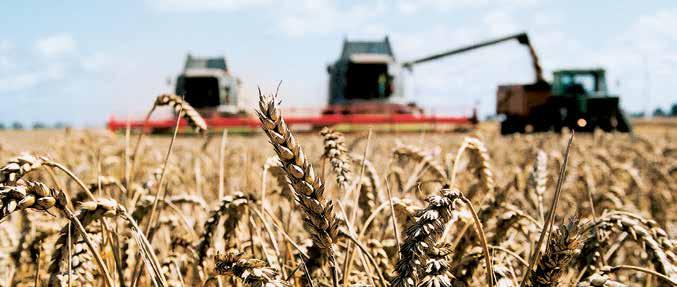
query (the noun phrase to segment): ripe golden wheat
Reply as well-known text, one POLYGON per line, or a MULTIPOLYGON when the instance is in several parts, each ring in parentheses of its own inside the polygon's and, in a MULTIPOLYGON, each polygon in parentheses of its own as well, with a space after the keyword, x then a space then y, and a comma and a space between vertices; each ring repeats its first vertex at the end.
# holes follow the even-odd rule
MULTIPOLYGON (((15 139, 32 135, 17 133, 0 141, 0 286, 288 286, 418 286, 427 287, 484 286, 673 286, 677 280, 675 245, 677 214, 674 209, 677 174, 676 132, 674 127, 647 127, 634 134, 576 134, 569 155, 564 152, 570 133, 498 136, 490 125, 482 125, 471 134, 342 134, 330 127, 314 133, 295 133, 285 122, 277 95, 260 95, 257 111, 263 132, 254 136, 230 136, 224 150, 202 138, 146 136, 143 144, 140 136, 131 144, 125 135, 91 131, 54 132, 51 141, 35 138, 32 145, 14 144, 15 139)), ((168 105, 182 112, 189 124, 206 132, 207 126, 197 112, 178 96, 162 94, 152 106, 168 105)))

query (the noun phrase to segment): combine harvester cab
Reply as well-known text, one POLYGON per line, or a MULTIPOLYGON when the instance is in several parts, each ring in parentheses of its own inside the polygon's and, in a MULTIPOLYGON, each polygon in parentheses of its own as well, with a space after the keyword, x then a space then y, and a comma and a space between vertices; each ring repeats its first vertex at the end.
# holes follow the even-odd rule
POLYGON ((381 41, 344 41, 340 57, 331 65, 327 67, 330 79, 329 86, 329 105, 324 109, 323 114, 409 114, 420 113, 413 103, 408 105, 404 103, 404 98, 398 86, 398 80, 395 76, 398 72, 398 67, 388 37, 381 41))
MULTIPOLYGON (((229 128, 247 131, 258 127, 258 120, 251 114, 246 106, 241 88, 241 81, 231 74, 226 61, 225 57, 202 58, 193 56, 189 54, 186 59, 183 70, 176 78, 175 93, 184 97, 185 101, 198 111, 212 131, 225 128, 229 128)), ((152 119, 146 122, 137 120, 129 122, 130 129, 147 132, 158 133, 170 133, 176 123, 176 118, 160 119, 161 120, 152 119)), ((112 117, 108 123, 108 128, 113 131, 125 129, 128 123, 124 121, 119 121, 112 117)), ((181 131, 189 131, 186 121, 180 120, 181 131)))
POLYGON ((245 113, 240 96, 240 80, 231 75, 228 69, 225 58, 198 58, 194 57, 189 54, 186 60, 184 70, 177 78, 175 92, 178 95, 184 95, 186 101, 200 112, 203 116, 207 118, 219 115, 226 116, 241 115, 245 113))
POLYGON ((323 125, 336 125, 336 129, 344 131, 363 130, 368 127, 380 130, 405 132, 426 130, 431 131, 446 131, 463 130, 476 123, 476 116, 474 110, 468 115, 455 116, 427 114, 424 110, 413 102, 408 102, 403 93, 402 84, 399 77, 403 65, 397 61, 387 35, 382 41, 354 41, 344 40, 339 58, 326 68, 329 75, 329 92, 328 106, 322 110, 323 125))

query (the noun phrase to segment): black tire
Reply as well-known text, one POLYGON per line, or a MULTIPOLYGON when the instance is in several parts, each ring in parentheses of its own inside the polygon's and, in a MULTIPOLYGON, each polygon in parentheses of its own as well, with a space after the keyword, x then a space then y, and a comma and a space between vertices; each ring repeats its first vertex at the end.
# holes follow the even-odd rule
POLYGON ((617 123, 616 128, 617 131, 627 133, 632 132, 632 127, 629 121, 622 110, 619 110, 616 114, 616 119, 617 123))
POLYGON ((524 133, 526 125, 524 121, 520 119, 513 117, 508 116, 506 119, 501 122, 501 133, 502 135, 506 135, 516 133, 524 133))

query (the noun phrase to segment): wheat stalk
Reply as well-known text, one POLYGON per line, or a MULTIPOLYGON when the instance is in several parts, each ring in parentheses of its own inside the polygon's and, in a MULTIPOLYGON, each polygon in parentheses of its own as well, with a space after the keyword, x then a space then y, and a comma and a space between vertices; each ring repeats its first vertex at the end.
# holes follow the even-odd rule
POLYGON ((178 264, 180 259, 178 257, 174 252, 162 261, 161 266, 163 273, 167 278, 168 283, 172 286, 184 286, 183 279, 181 275, 181 271, 178 264))
POLYGON ((549 209, 549 213, 544 225, 533 253, 530 257, 529 265, 523 276, 524 276, 520 282, 520 287, 524 284, 526 280, 531 273, 534 265, 540 258, 540 254, 543 242, 545 241, 549 241, 550 231, 554 221, 556 211, 561 194, 563 181, 566 175, 566 169, 569 157, 570 150, 574 137, 573 131, 569 138, 564 155, 564 158, 561 164, 560 171, 558 178, 554 197, 549 209))

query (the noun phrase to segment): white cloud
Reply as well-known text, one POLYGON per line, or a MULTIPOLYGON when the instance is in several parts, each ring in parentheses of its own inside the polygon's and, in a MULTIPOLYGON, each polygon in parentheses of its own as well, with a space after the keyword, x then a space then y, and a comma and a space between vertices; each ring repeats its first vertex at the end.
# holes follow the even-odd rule
POLYGON ((487 0, 425 0, 419 1, 399 0, 396 5, 397 8, 400 13, 407 15, 418 13, 425 13, 433 11, 438 11, 446 12, 452 10, 458 9, 477 8, 484 7, 490 2, 487 0))
POLYGON ((70 55, 75 55, 76 49, 76 44, 73 38, 68 34, 57 34, 39 40, 34 44, 35 50, 28 49, 24 50, 15 49, 11 43, 7 41, 0 42, 0 93, 13 93, 32 88, 49 81, 60 80, 64 78, 71 65, 72 58, 64 58, 61 56, 70 55), (36 54, 42 57, 35 57, 36 54))
POLYGON ((498 8, 503 9, 517 9, 519 10, 533 7, 542 4, 543 1, 537 0, 501 0, 497 1, 481 0, 422 0, 420 1, 400 0, 395 3, 396 10, 405 15, 409 15, 419 13, 424 14, 434 12, 465 11, 472 9, 498 8))
POLYGON ((618 89, 622 97, 622 103, 633 110, 645 109, 650 110, 656 106, 669 106, 675 102, 675 97, 673 91, 677 90, 677 84, 674 80, 677 76, 677 32, 673 29, 677 24, 677 9, 658 10, 654 13, 641 16, 628 28, 611 41, 609 48, 591 53, 593 57, 609 68, 609 77, 612 82, 619 81, 620 85, 618 89))
POLYGON ((248 8, 266 6, 276 2, 272 0, 147 0, 146 3, 154 9, 163 11, 182 12, 193 12, 216 11, 233 11, 248 8))
POLYGON ((108 67, 112 65, 114 61, 110 56, 105 53, 99 52, 87 56, 83 56, 80 61, 81 66, 85 71, 92 72, 97 72, 108 67))
POLYGON ((514 33, 521 29, 511 15, 505 11, 499 10, 495 10, 490 12, 483 17, 483 22, 487 27, 491 35, 504 35, 514 33))
POLYGON ((645 15, 640 17, 633 26, 631 30, 633 32, 651 32, 650 34, 644 33, 639 34, 638 36, 644 36, 651 35, 655 37, 663 37, 673 41, 677 40, 677 30, 673 28, 677 26, 677 9, 672 9, 670 10, 661 10, 652 15, 645 15))
POLYGON ((9 41, 5 40, 0 40, 0 74, 1 76, 4 72, 8 71, 14 67, 14 63, 11 59, 11 55, 13 48, 13 46, 9 41))
POLYGON ((34 87, 46 81, 63 79, 65 75, 65 67, 58 64, 54 64, 42 69, 31 71, 18 72, 13 74, 3 75, 5 76, 0 75, 0 93, 7 93, 16 92, 34 87))
MULTIPOLYGON (((286 5, 282 7, 281 15, 288 15, 282 17, 279 22, 279 28, 287 35, 293 37, 299 37, 314 34, 319 34, 340 31, 347 33, 359 32, 361 34, 365 34, 364 27, 373 19, 382 15, 386 12, 386 8, 382 3, 368 4, 361 3, 347 7, 343 7, 334 1, 326 0, 306 0, 301 3, 295 3, 292 5, 286 5)), ((372 28, 366 36, 373 36, 372 33, 377 32, 382 29, 372 25, 372 28)))
POLYGON ((70 34, 55 34, 39 40, 36 44, 36 48, 38 52, 42 55, 46 57, 59 57, 64 55, 73 54, 76 50, 76 42, 70 34))
POLYGON ((13 75, 5 77, 0 77, 0 93, 7 92, 14 92, 18 91, 35 86, 40 80, 40 76, 36 73, 25 73, 21 74, 13 75))
POLYGON ((9 41, 5 40, 0 40, 0 53, 3 53, 9 51, 13 46, 9 41))

